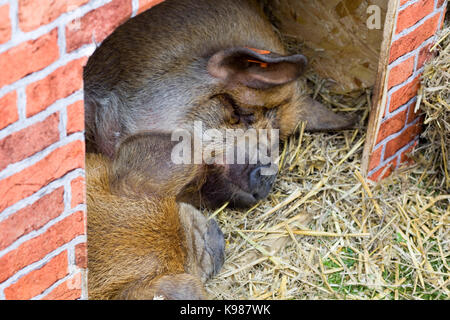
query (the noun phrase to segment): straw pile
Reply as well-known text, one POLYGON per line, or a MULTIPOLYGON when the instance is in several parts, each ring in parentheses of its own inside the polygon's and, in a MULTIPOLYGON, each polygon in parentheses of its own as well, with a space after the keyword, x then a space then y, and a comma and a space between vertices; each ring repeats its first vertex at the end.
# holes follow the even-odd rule
MULTIPOLYGON (((448 112, 448 43, 436 62, 427 68, 423 101, 428 108, 428 127, 426 135, 437 147, 421 149, 414 155, 419 161, 411 167, 401 169, 378 185, 369 184, 360 174, 360 163, 366 129, 350 130, 333 134, 311 134, 299 129, 300 133, 290 138, 282 148, 281 170, 273 191, 267 200, 245 212, 224 208, 208 213, 219 221, 226 238, 226 261, 221 273, 208 283, 207 289, 214 299, 450 299, 449 240, 450 212, 450 193, 443 191, 442 183, 435 178, 445 165, 436 158, 444 159, 439 150, 447 156, 449 127, 448 112), (431 129, 431 123, 440 130, 431 129), (445 86, 440 91, 435 88, 445 86)), ((326 83, 309 74, 308 82, 312 95, 337 111, 362 112, 361 127, 366 122, 370 98, 370 90, 351 95, 336 95, 329 91, 326 83)), ((448 170, 442 174, 448 179, 448 170)))
POLYGON ((425 123, 427 126, 423 136, 428 140, 428 144, 424 148, 425 152, 424 157, 430 164, 438 168, 436 176, 437 180, 436 184, 439 184, 443 190, 450 192, 450 160, 449 148, 450 144, 450 43, 450 23, 448 18, 446 26, 441 33, 441 39, 432 49, 437 52, 438 56, 426 66, 422 82, 421 94, 422 108, 425 112, 426 116, 425 123))

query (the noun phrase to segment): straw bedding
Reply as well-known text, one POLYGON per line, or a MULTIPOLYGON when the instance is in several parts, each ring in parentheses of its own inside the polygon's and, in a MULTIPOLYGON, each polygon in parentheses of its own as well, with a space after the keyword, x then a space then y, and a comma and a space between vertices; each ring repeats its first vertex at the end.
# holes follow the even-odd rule
POLYGON ((428 143, 422 148, 425 150, 424 156, 436 169, 436 178, 438 183, 443 191, 450 192, 450 174, 449 162, 450 157, 449 153, 450 139, 450 34, 449 19, 447 19, 446 28, 442 31, 440 41, 431 49, 437 54, 436 58, 426 65, 423 78, 420 99, 422 103, 421 107, 425 112, 425 123, 427 126, 423 135, 427 140, 428 143))
POLYGON ((327 83, 310 74, 307 81, 310 92, 319 100, 338 111, 361 114, 361 128, 332 134, 310 134, 299 128, 299 134, 290 138, 281 148, 280 173, 270 197, 246 212, 223 208, 207 214, 216 218, 223 229, 226 239, 226 262, 220 274, 207 283, 207 288, 213 299, 449 299, 450 290, 449 247, 450 205, 448 154, 450 127, 449 115, 450 29, 448 25, 438 46, 439 56, 428 65, 424 74, 422 102, 428 126, 423 136, 428 140, 411 155, 416 161, 415 165, 397 170, 395 174, 376 185, 365 180, 360 174, 360 165, 370 100, 370 90, 358 92, 351 95, 337 95, 327 89, 327 83))

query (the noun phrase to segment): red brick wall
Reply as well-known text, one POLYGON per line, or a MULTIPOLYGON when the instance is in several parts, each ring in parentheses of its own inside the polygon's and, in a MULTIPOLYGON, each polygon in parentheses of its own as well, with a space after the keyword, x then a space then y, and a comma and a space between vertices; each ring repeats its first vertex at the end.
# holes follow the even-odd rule
POLYGON ((390 51, 387 85, 388 94, 386 108, 378 133, 376 144, 371 153, 369 164, 368 178, 375 181, 379 181, 387 176, 400 165, 411 161, 407 155, 417 144, 419 135, 422 131, 422 120, 419 113, 414 113, 417 102, 417 94, 420 84, 420 78, 423 72, 424 64, 431 56, 430 49, 436 40, 435 32, 442 27, 447 4, 447 0, 400 0, 400 5, 390 51))
POLYGON ((162 0, 0 0, 0 299, 87 299, 86 282, 86 214, 84 176, 84 116, 82 70, 88 58, 98 44, 119 25, 131 17, 162 0))

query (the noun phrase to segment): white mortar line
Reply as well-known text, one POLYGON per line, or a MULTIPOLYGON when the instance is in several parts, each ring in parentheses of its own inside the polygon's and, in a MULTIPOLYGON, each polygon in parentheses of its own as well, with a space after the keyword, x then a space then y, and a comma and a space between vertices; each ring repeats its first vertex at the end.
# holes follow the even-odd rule
MULTIPOLYGON (((382 164, 385 157, 385 153, 386 145, 388 144, 384 144, 381 146, 382 148, 380 159, 380 163, 379 163, 377 168, 383 167, 380 165, 382 164)), ((372 171, 375 170, 374 168, 372 171)))
MULTIPOLYGON (((16 0, 11 0, 10 2, 9 0, 10 8, 10 13, 11 33, 11 37, 10 41, 15 38, 18 33, 20 32, 19 28, 18 17, 18 1, 16 0)), ((5 44, 0 45, 0 48, 4 45, 8 43, 7 41, 5 44)), ((1 48, 0 51, 1 53, 1 48)))
MULTIPOLYGON (((81 271, 81 295, 80 300, 88 300, 88 277, 89 269, 87 268, 85 269, 80 269, 81 271)), ((87 242, 86 243, 87 245, 87 242)))
POLYGON ((58 26, 58 44, 60 57, 64 57, 66 54, 66 35, 65 31, 66 27, 65 25, 62 25, 58 26))
POLYGON ((59 125, 58 127, 60 135, 60 140, 63 140, 67 135, 67 123, 68 119, 67 114, 67 105, 66 107, 62 107, 60 111, 59 121, 59 125))
MULTIPOLYGON (((445 0, 440 10, 441 12, 438 27, 439 25, 439 30, 441 30, 441 25, 443 21, 444 18, 445 20, 445 14, 443 13, 447 10, 444 9, 447 8, 448 4, 448 0, 445 0)), ((437 10, 437 4, 438 0, 434 0, 436 1, 435 7, 435 10, 437 10)), ((447 9, 450 10, 450 8, 447 9)))
MULTIPOLYGON (((409 1, 404 4, 401 7, 400 6, 398 11, 400 11, 398 12, 402 11, 411 5, 420 2, 418 1, 423 1, 421 0, 411 0, 413 1, 409 1)), ((394 1, 398 1, 400 0, 396 0, 394 1)))
POLYGON ((64 183, 64 197, 63 195, 64 206, 65 210, 70 210, 71 208, 72 193, 71 182, 73 180, 66 179, 64 183))
MULTIPOLYGON (((25 87, 19 87, 21 88, 17 88, 17 106, 19 118, 17 122, 15 123, 23 121, 26 119, 26 103, 27 103, 25 87)), ((14 123, 10 124, 13 125, 14 123)), ((3 128, 6 129, 7 127, 3 128)), ((0 132, 1 134, 1 130, 0 132)))
POLYGON ((135 17, 136 16, 139 9, 139 0, 131 0, 132 8, 132 13, 131 18, 135 17))
POLYGON ((68 260, 68 270, 69 274, 72 274, 78 270, 78 269, 76 266, 75 252, 75 248, 74 246, 67 248, 68 260))

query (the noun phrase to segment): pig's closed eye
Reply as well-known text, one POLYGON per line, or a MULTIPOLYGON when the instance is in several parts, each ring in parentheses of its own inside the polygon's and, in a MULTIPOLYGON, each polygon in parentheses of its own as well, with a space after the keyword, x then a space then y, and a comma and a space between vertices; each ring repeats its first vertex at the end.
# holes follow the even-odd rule
POLYGON ((219 96, 222 101, 223 105, 228 112, 228 117, 227 121, 233 125, 237 125, 241 124, 250 125, 255 122, 255 117, 254 113, 248 110, 244 110, 236 103, 232 97, 226 94, 224 94, 219 96))
POLYGON ((255 121, 255 116, 253 113, 249 112, 245 112, 241 109, 238 107, 234 107, 230 117, 230 123, 234 125, 242 124, 249 125, 253 124, 255 121))
POLYGON ((254 123, 255 121, 255 115, 252 113, 248 114, 242 114, 240 115, 241 121, 248 125, 250 125, 254 123))
POLYGON ((240 124, 241 118, 239 114, 234 110, 233 111, 231 115, 230 114, 230 118, 229 120, 230 124, 235 125, 240 124))

